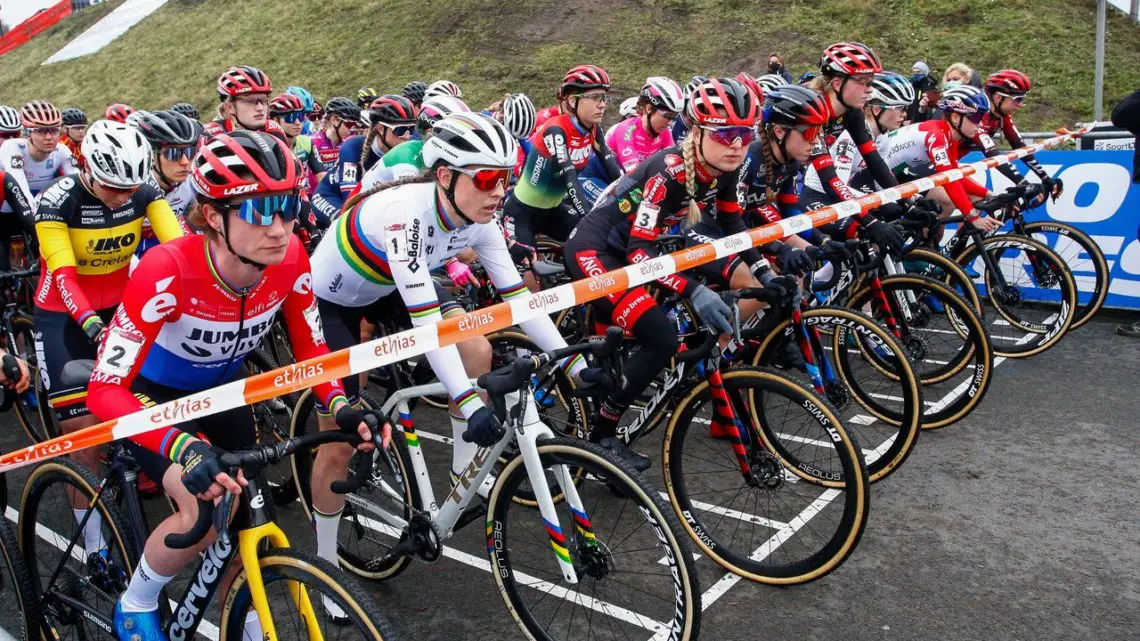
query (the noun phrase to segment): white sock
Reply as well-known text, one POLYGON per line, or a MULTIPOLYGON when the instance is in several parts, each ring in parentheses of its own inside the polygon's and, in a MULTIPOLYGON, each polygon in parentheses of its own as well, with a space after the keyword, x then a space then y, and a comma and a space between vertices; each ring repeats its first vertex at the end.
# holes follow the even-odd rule
MULTIPOLYGON (((465 472, 467 467, 472 461, 476 452, 479 448, 477 444, 464 441, 462 437, 467 428, 467 420, 449 414, 453 430, 453 450, 452 473, 456 479, 465 472)), ((479 495, 485 499, 489 497, 491 488, 496 480, 495 476, 489 474, 484 480, 478 490, 479 495)), ((514 403, 517 403, 517 391, 514 395, 514 403)))
POLYGON ((243 641, 262 641, 263 637, 262 629, 258 615, 254 609, 247 613, 244 629, 243 641))
POLYGON ((339 566, 337 555, 337 535, 342 509, 333 514, 324 514, 314 507, 313 512, 314 525, 317 541, 317 555, 321 558, 327 560, 335 566, 339 566))
POLYGON ((162 576, 151 568, 144 554, 120 600, 124 612, 149 612, 157 609, 159 605, 158 599, 163 588, 172 581, 173 577, 162 576))
MULTIPOLYGON (((86 555, 99 551, 105 547, 105 543, 101 529, 102 525, 102 516, 97 510, 93 510, 90 517, 85 524, 83 532, 83 542, 86 555)), ((87 507, 78 509, 72 508, 77 524, 81 522, 88 511, 87 507)))

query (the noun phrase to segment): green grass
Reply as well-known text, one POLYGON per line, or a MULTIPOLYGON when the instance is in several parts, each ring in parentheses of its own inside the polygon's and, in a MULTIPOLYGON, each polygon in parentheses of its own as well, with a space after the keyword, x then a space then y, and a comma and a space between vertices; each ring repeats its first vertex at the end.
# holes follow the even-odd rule
MULTIPOLYGON (((525 91, 541 106, 551 103, 554 86, 567 67, 588 61, 608 68, 619 96, 632 95, 647 75, 668 74, 683 83, 694 73, 761 72, 771 51, 780 51, 795 74, 817 65, 821 47, 838 40, 859 39, 872 44, 888 68, 908 73, 913 60, 924 59, 937 69, 962 60, 985 73, 1010 65, 1029 73, 1037 86, 1019 121, 1023 129, 1046 129, 1092 117, 1095 0, 793 0, 761 4, 744 0, 532 0, 528 1, 448 0, 173 0, 97 54, 44 67, 40 63, 120 2, 114 1, 76 14, 19 49, 0 57, 0 103, 17 105, 36 97, 98 113, 112 101, 159 109, 181 100, 193 102, 206 113, 215 106, 214 82, 221 71, 235 63, 253 64, 268 72, 278 88, 301 83, 320 97, 352 95, 362 84, 396 92, 407 80, 449 78, 462 86, 470 104, 481 107, 508 91, 525 91)), ((1140 27, 1109 10, 1105 97, 1107 112, 1115 100, 1140 87, 1140 27)))

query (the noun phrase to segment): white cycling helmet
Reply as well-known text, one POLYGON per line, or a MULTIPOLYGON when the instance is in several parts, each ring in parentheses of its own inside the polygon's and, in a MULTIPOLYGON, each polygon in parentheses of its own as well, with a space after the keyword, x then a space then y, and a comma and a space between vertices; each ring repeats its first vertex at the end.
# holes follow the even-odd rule
POLYGON ((635 116, 637 111, 637 105, 639 101, 639 96, 634 96, 624 100, 619 106, 618 110, 620 117, 627 118, 635 116))
POLYGON ((467 113, 472 111, 468 105, 460 99, 449 95, 442 95, 426 99, 421 104, 417 118, 417 128, 422 134, 428 131, 438 120, 455 113, 467 113))
POLYGON ((882 72, 874 75, 871 86, 873 91, 868 103, 876 106, 895 107, 906 107, 913 103, 916 98, 915 90, 910 80, 895 72, 882 72))
POLYGON ((22 121, 19 111, 12 107, 5 105, 0 105, 0 132, 7 133, 21 132, 23 128, 22 121))
POLYGON ((684 107, 684 95, 679 84, 667 77, 657 76, 647 78, 646 82, 640 92, 640 97, 648 101, 655 109, 677 113, 681 112, 684 107))
POLYGON ((81 145, 81 151, 94 178, 99 182, 108 186, 123 189, 128 189, 142 185, 148 178, 151 167, 151 146, 139 130, 134 127, 106 120, 97 120, 88 129, 81 145))
POLYGON ((463 95, 461 90, 455 83, 448 80, 438 80, 431 83, 425 92, 424 96, 425 100, 432 97, 446 95, 461 98, 463 95))
POLYGON ((423 144, 423 162, 426 167, 433 168, 438 162, 450 167, 478 166, 512 168, 518 162, 518 144, 506 127, 493 118, 481 113, 474 112, 451 115, 441 119, 432 126, 433 135, 423 144))
POLYGON ((778 74, 765 74, 756 79, 757 83, 763 90, 765 95, 769 92, 778 87, 790 84, 784 77, 778 74))
POLYGON ((529 137, 535 128, 537 120, 536 108, 532 101, 523 93, 509 95, 503 100, 501 108, 502 121, 506 128, 516 139, 529 137))

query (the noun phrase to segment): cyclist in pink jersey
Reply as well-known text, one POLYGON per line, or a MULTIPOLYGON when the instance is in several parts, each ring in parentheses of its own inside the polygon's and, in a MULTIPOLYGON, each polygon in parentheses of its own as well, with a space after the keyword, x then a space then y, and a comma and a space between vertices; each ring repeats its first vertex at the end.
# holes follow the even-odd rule
MULTIPOLYGON (((353 101, 342 97, 335 97, 330 99, 325 107, 325 122, 321 130, 311 136, 313 150, 318 160, 323 163, 326 172, 338 163, 339 149, 342 142, 353 135, 359 127, 361 118, 361 110, 353 101)), ((324 172, 311 175, 307 190, 310 194, 315 188, 324 172)))
POLYGON ((671 132, 672 122, 683 107, 684 101, 680 86, 674 81, 665 77, 649 77, 642 89, 638 99, 636 117, 621 122, 611 129, 606 140, 621 168, 623 173, 629 173, 643 160, 660 150, 673 146, 675 142, 671 132))

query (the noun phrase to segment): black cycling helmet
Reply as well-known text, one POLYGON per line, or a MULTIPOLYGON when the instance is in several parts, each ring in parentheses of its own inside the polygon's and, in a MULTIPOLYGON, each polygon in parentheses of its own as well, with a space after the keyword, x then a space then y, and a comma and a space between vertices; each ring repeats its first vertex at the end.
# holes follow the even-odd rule
POLYGON ((402 95, 417 105, 423 102, 428 86, 428 82, 416 80, 406 84, 402 90, 402 95))
POLYGON ((378 98, 369 105, 368 112, 368 122, 373 125, 382 124, 389 127, 398 126, 415 125, 418 114, 418 109, 409 99, 401 95, 388 94, 378 98))
POLYGON ((155 150, 163 146, 182 146, 196 144, 200 134, 198 126, 195 121, 179 113, 172 110, 148 112, 139 110, 134 117, 131 124, 136 127, 151 144, 155 150))
POLYGON ((62 112, 62 122, 63 126, 80 126, 89 124, 85 112, 77 108, 70 107, 64 109, 62 112))
POLYGON ((800 85, 784 85, 774 89, 767 94, 762 112, 763 123, 767 126, 777 125, 790 128, 803 127, 820 127, 826 125, 834 116, 830 102, 817 91, 800 85))
POLYGON ((200 120, 200 115, 197 109, 192 104, 183 102, 173 105, 170 110, 181 114, 191 119, 196 120, 200 120))
POLYGON ((347 98, 338 96, 331 98, 324 106, 324 111, 325 115, 334 115, 346 120, 353 122, 359 122, 361 119, 361 108, 353 101, 347 98))

